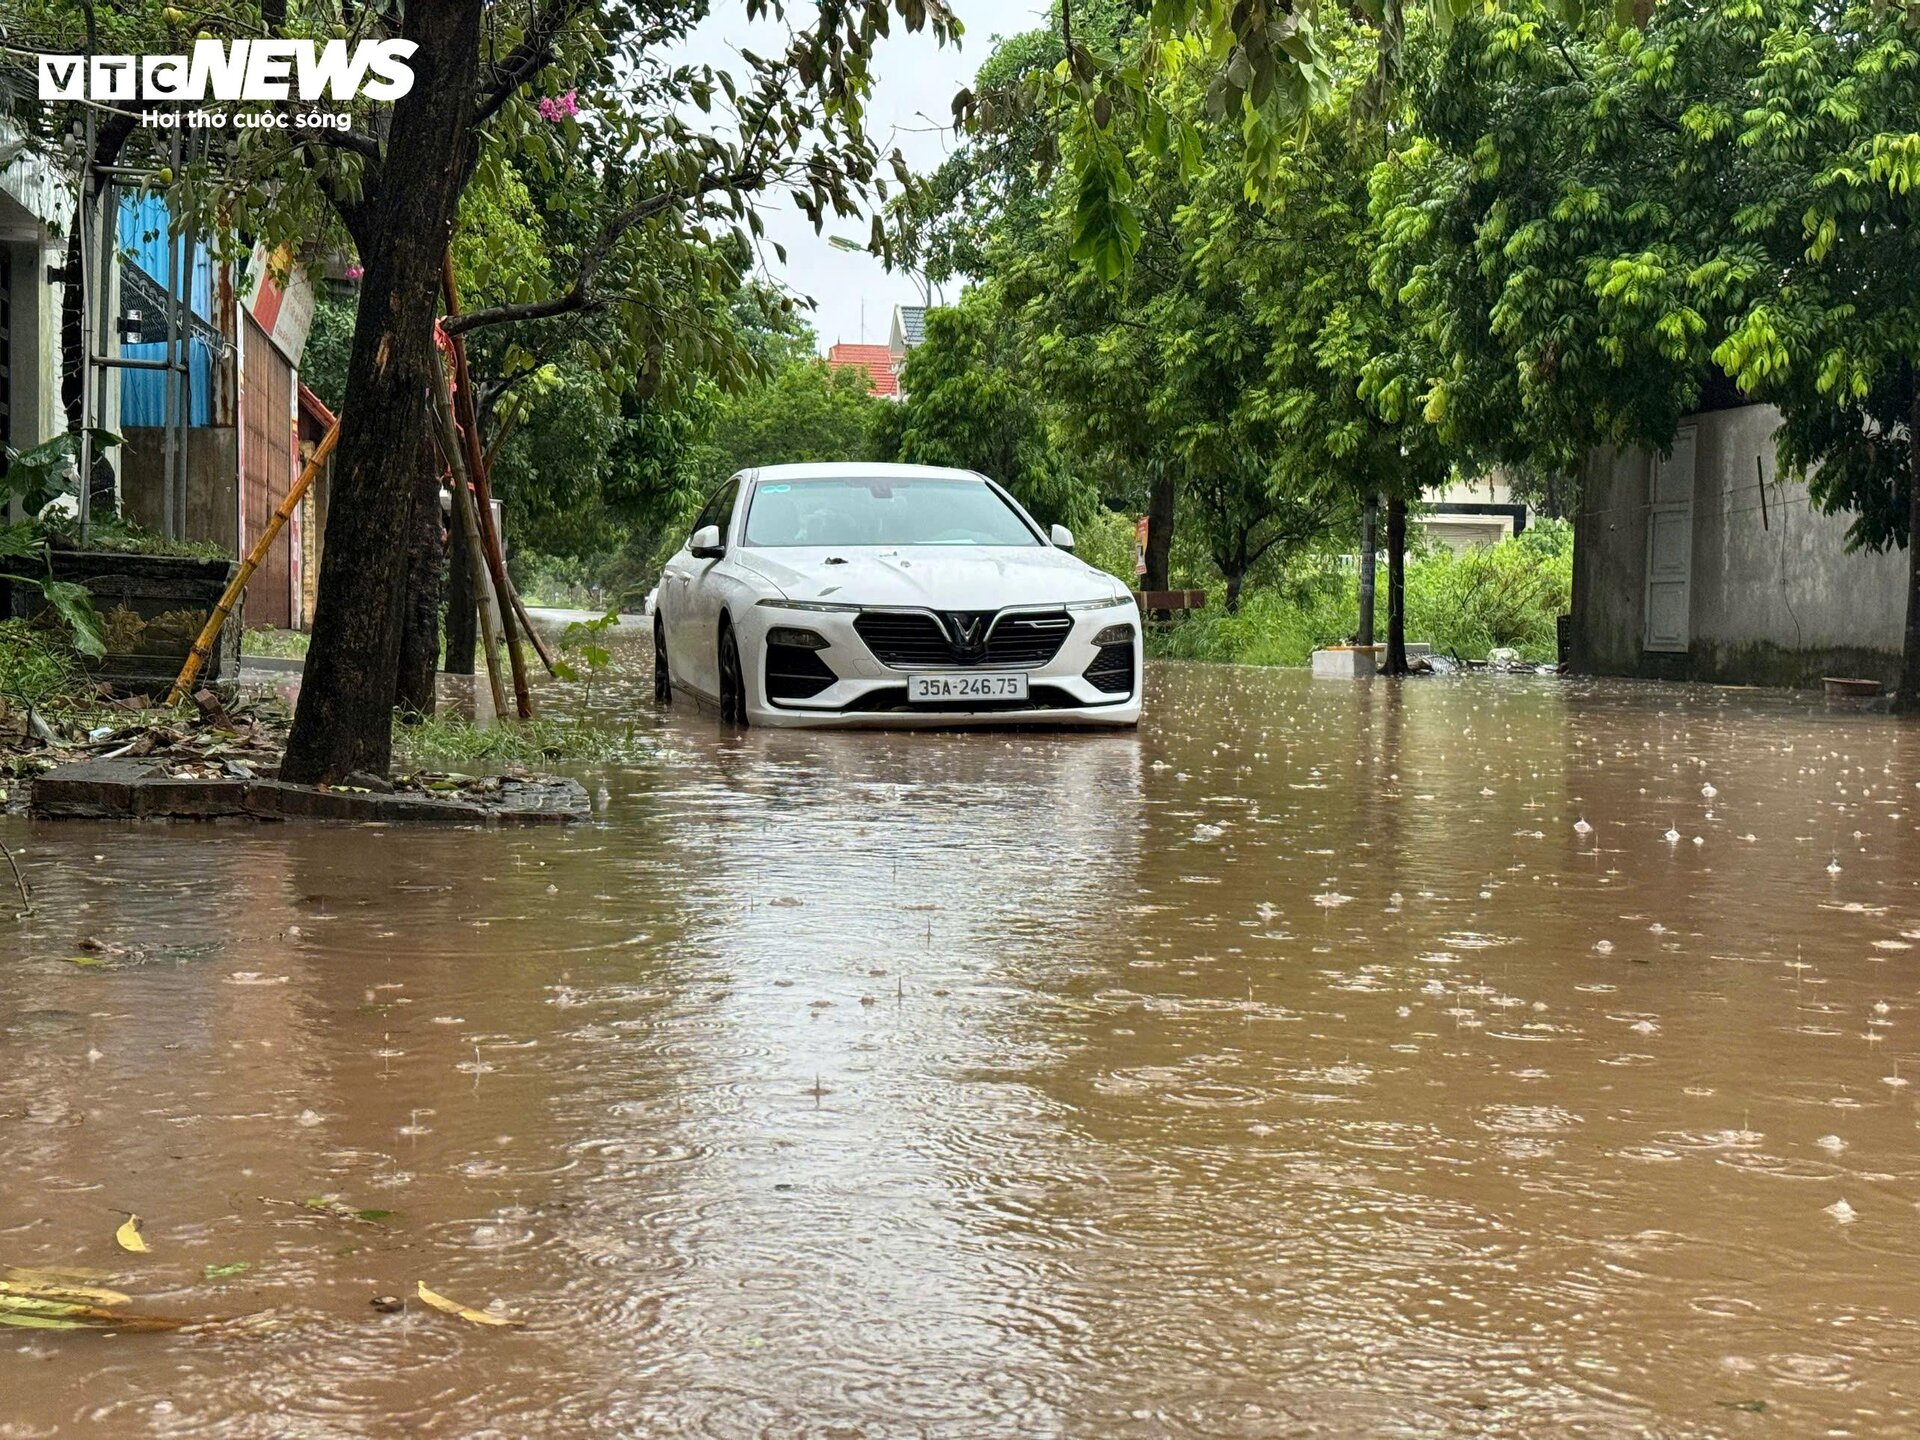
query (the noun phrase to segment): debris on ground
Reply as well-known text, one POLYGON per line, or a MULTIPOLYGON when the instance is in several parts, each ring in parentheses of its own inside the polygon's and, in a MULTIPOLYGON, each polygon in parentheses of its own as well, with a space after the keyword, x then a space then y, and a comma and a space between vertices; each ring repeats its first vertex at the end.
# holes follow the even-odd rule
POLYGON ((37 1329, 124 1332, 178 1330, 193 1322, 181 1318, 119 1313, 116 1308, 130 1303, 129 1295, 88 1282, 101 1278, 90 1272, 61 1270, 8 1268, 0 1271, 0 1326, 37 1329))

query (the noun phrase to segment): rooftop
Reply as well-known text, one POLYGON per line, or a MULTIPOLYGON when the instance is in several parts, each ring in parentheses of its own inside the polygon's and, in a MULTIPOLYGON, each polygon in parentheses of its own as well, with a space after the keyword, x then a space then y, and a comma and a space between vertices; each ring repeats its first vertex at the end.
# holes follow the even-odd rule
POLYGON ((841 342, 831 347, 826 358, 831 369, 858 368, 867 371, 870 394, 887 397, 896 396, 899 390, 898 377, 894 374, 892 353, 887 345, 856 344, 841 342))

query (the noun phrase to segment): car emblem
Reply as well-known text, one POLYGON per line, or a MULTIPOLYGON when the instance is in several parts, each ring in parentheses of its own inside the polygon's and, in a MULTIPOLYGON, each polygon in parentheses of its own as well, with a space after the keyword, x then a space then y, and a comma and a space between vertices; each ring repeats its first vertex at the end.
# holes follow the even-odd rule
POLYGON ((983 658, 985 651, 984 638, 991 616, 982 613, 948 612, 945 616, 955 658, 963 663, 983 658))

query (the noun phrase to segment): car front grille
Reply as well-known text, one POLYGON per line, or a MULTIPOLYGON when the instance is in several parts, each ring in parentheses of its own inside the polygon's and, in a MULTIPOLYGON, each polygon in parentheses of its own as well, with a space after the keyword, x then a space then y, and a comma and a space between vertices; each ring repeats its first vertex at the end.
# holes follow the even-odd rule
POLYGON ((1133 640, 1101 646, 1083 674, 1083 678, 1103 693, 1120 696, 1129 695, 1133 689, 1135 661, 1133 640))
POLYGON ((945 666, 953 664, 952 649, 944 628, 931 614, 898 612, 868 611, 859 615, 854 624, 855 631, 880 663, 895 668, 910 668, 916 666, 945 666))
POLYGON ((951 612, 940 618, 928 612, 875 611, 862 612, 853 626, 880 664, 897 669, 972 667, 1034 668, 1049 663, 1058 652, 1072 628, 1072 619, 1064 610, 1014 613, 951 612))
POLYGON ((773 702, 811 699, 836 682, 839 677, 825 663, 816 649, 770 643, 766 648, 766 695, 773 702))
POLYGON ((985 664, 1021 667, 1043 665, 1051 661, 1060 649, 1072 627, 1072 621, 1065 611, 1002 615, 987 639, 985 664))

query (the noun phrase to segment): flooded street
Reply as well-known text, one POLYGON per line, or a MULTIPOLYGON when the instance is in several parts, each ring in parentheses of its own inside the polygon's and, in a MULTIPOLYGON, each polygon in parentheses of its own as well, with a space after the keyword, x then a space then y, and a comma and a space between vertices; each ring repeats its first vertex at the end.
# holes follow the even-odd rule
POLYGON ((92 1268, 145 1312, 233 1322, 150 1336, 0 1330, 0 1440, 54 1435, 938 1437, 1914 1436, 1920 1414, 1920 728, 1784 695, 1492 677, 1358 686, 1283 671, 1156 667, 1144 726, 1132 734, 724 732, 702 716, 653 712, 643 676, 594 699, 659 736, 656 763, 584 772, 602 823, 554 833, 0 823, 36 891, 37 915, 0 935, 0 1266, 92 1268), (525 1324, 485 1328, 419 1305, 417 1283, 525 1324), (123 1254, 113 1232, 137 1212, 151 1253, 123 1254))

